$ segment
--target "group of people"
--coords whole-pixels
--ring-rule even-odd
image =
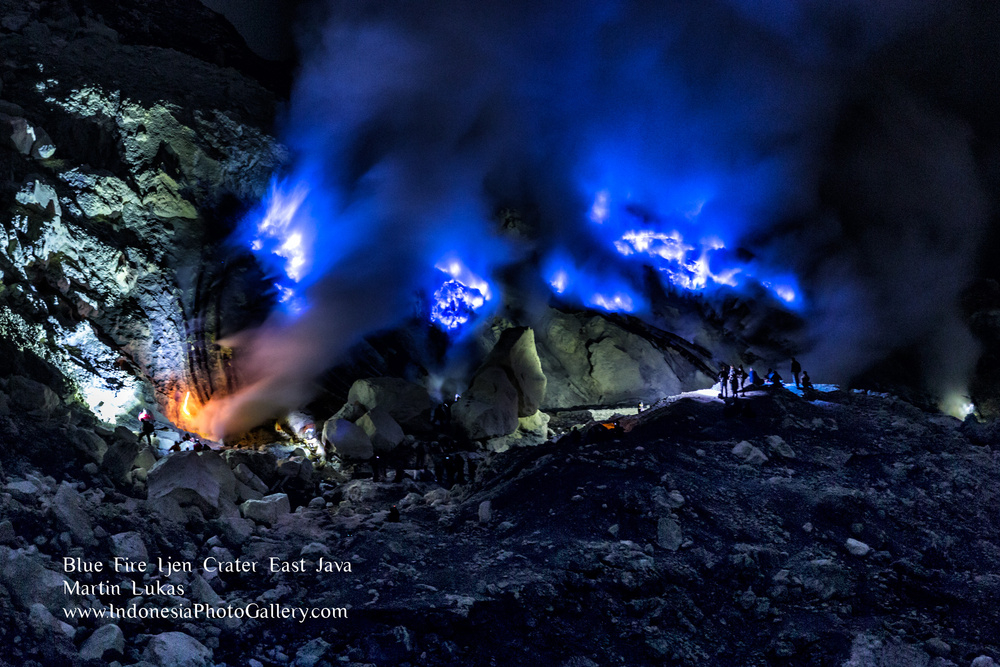
[[[766,388],[778,389],[783,387],[783,377],[775,370],[769,367],[766,374],[762,377],[751,367],[746,372],[742,366],[734,366],[723,364],[717,377],[720,385],[720,398],[735,397],[740,394],[746,395],[747,389]],[[794,378],[796,387],[805,391],[815,389],[808,374],[803,371],[801,364],[793,357],[791,361],[791,371]]]
[[[196,436],[189,433],[185,433],[180,440],[174,443],[167,452],[195,451],[203,451],[211,449],[209,445],[203,442]],[[148,446],[152,447],[152,437],[155,431],[155,422],[152,415],[148,409],[143,409],[138,416],[140,427],[139,439],[140,443],[145,438],[147,442]]]
[[[447,488],[474,480],[478,466],[476,459],[463,449],[460,443],[446,435],[441,435],[439,440],[428,442],[402,443],[390,452],[383,455],[376,454],[369,460],[373,481],[388,481],[388,471],[394,470],[393,482],[401,482],[407,477],[406,470],[412,470],[418,479],[433,480]]]

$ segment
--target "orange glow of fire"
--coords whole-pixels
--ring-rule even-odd
[[[175,416],[175,423],[181,430],[193,433],[203,438],[212,438],[204,427],[203,429],[202,419],[205,406],[202,406],[199,402],[197,396],[192,397],[192,391],[187,391],[184,395],[183,400],[174,403],[173,413]],[[176,395],[179,397],[179,391]]]

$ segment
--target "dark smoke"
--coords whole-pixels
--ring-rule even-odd
[[[454,251],[479,276],[518,259],[519,251],[493,238],[491,217],[500,205],[535,211],[545,247],[606,266],[612,257],[587,230],[587,213],[596,192],[605,188],[650,210],[672,215],[698,206],[697,234],[722,236],[731,248],[743,244],[774,267],[798,274],[809,328],[800,352],[816,380],[845,380],[900,347],[920,347],[935,389],[964,388],[975,352],[957,315],[957,296],[973,274],[996,193],[983,186],[978,123],[952,93],[950,79],[974,54],[943,59],[931,46],[950,48],[966,37],[985,40],[991,31],[974,28],[978,5],[939,1],[712,0],[701,2],[508,0],[472,3],[436,0],[432,2],[324,2],[313,7],[302,33],[304,67],[296,84],[283,134],[295,157],[290,178],[307,178],[332,203],[317,221],[316,254],[336,254],[312,276],[314,311],[296,322],[266,327],[255,347],[270,350],[288,372],[260,374],[266,400],[290,407],[304,395],[300,388],[368,327],[388,325],[414,290],[429,287],[440,255]],[[348,265],[368,267],[364,280],[342,269]],[[336,282],[337,300],[323,299]],[[236,396],[233,405],[257,400]]]

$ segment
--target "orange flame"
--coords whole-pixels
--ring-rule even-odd
[[[188,391],[185,396],[182,407],[182,412],[184,416],[190,419],[192,415],[189,409],[188,405],[190,397],[190,391]]]

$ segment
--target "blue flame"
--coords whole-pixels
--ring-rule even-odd
[[[618,279],[611,278],[606,262],[598,273],[593,273],[572,263],[564,253],[556,253],[548,264],[546,278],[555,293],[572,296],[583,303],[611,311],[631,312],[642,307],[633,290],[623,290],[618,287],[629,273],[629,265],[648,266],[656,270],[665,284],[681,290],[710,294],[724,288],[742,289],[757,284],[769,291],[786,307],[797,308],[803,306],[797,282],[793,276],[757,278],[757,274],[769,276],[772,272],[752,261],[739,259],[726,249],[727,245],[721,235],[729,228],[736,230],[741,226],[713,209],[708,188],[702,186],[698,195],[686,197],[678,189],[651,200],[673,202],[674,208],[663,214],[656,206],[642,204],[630,190],[624,190],[619,200],[606,188],[596,190],[587,212],[591,232],[599,243],[613,250],[626,261],[617,271]]]
[[[448,330],[454,330],[466,323],[472,318],[476,310],[484,304],[484,297],[480,291],[453,279],[445,282],[433,295],[433,304],[430,317],[431,321]]]
[[[436,269],[450,276],[434,293],[431,306],[430,321],[454,333],[471,320],[484,305],[493,298],[492,290],[488,282],[472,271],[454,253],[450,253],[435,265]]]
[[[610,312],[635,312],[643,310],[646,304],[639,291],[627,280],[613,270],[605,270],[591,266],[580,268],[566,251],[560,249],[549,254],[543,266],[543,274],[551,289],[565,299],[578,302],[587,306]]]

